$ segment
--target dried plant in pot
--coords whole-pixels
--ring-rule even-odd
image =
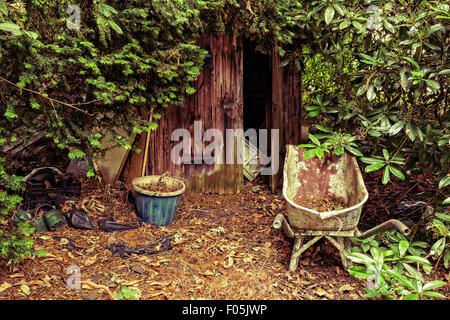
[[[149,223],[158,226],[170,225],[175,217],[181,195],[186,191],[186,185],[182,180],[171,177],[166,174],[161,175],[152,175],[140,177],[133,180],[132,183],[135,194],[135,201],[137,214],[145,223]]]

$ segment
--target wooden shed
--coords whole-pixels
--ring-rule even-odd
[[[243,188],[243,165],[239,163],[221,163],[217,161],[211,164],[201,161],[202,150],[197,150],[205,147],[207,143],[196,144],[189,141],[187,147],[190,151],[191,163],[174,163],[171,158],[171,151],[179,142],[171,140],[173,130],[182,128],[188,130],[193,140],[195,135],[194,122],[201,123],[201,135],[211,127],[223,131],[227,129],[279,129],[279,144],[269,145],[270,153],[281,154],[279,168],[270,178],[270,185],[273,190],[277,188],[282,174],[284,146],[290,143],[299,144],[301,131],[300,121],[301,99],[301,74],[291,65],[280,67],[281,59],[275,47],[266,55],[255,51],[255,46],[251,41],[244,39],[234,39],[228,34],[203,35],[198,41],[199,46],[208,51],[203,69],[193,86],[196,90],[195,94],[186,96],[183,106],[169,106],[159,121],[158,129],[150,133],[147,169],[147,174],[161,174],[168,171],[175,176],[185,179],[188,193],[197,192],[237,193]],[[140,176],[144,152],[138,153],[130,153],[119,178],[130,186],[133,178]],[[215,160],[225,158],[225,149],[236,142],[224,141],[221,152],[214,154]],[[141,134],[136,140],[137,147],[144,151],[146,134]]]

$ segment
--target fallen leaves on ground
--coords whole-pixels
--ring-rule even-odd
[[[141,299],[281,299],[285,300],[340,299],[362,299],[364,283],[352,277],[341,265],[339,254],[331,244],[321,240],[302,254],[297,271],[292,274],[288,271],[293,242],[282,230],[275,230],[271,227],[275,214],[286,212],[286,205],[280,190],[272,194],[266,186],[247,183],[242,193],[233,195],[200,194],[187,196],[183,194],[174,222],[168,226],[160,227],[143,224],[137,229],[107,233],[100,230],[84,230],[74,229],[66,225],[53,232],[33,235],[35,247],[48,252],[47,256],[30,258],[15,266],[3,264],[0,268],[0,299],[116,299],[130,293]],[[120,197],[112,197],[113,191],[104,192],[105,187],[95,181],[86,181],[83,185],[82,199],[91,199],[95,204],[84,202],[88,215],[96,225],[96,220],[111,217],[122,224],[138,221],[132,204]],[[145,245],[174,234],[171,249],[153,254],[132,254],[127,260],[113,254],[106,248],[113,243],[136,247]],[[79,289],[69,289],[68,279],[79,284]],[[70,268],[78,272],[68,272]]]

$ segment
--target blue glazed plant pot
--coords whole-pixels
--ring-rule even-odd
[[[181,195],[185,192],[186,187],[184,181],[170,177],[164,177],[163,181],[168,187],[175,191],[168,192],[152,191],[146,190],[145,185],[152,184],[156,184],[161,176],[157,175],[150,176],[145,176],[134,179],[132,183],[135,193],[135,199],[137,214],[144,222],[158,226],[162,226],[169,225],[174,220]]]

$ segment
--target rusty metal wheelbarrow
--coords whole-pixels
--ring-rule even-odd
[[[282,213],[276,216],[273,223],[275,229],[283,228],[288,237],[295,238],[294,246],[290,263],[289,272],[295,272],[300,255],[307,249],[323,237],[330,241],[339,251],[343,266],[347,268],[351,266],[351,261],[346,257],[350,250],[350,237],[367,238],[377,233],[383,232],[391,228],[395,228],[405,235],[410,233],[410,229],[399,220],[391,219],[363,233],[357,229],[363,204],[368,200],[368,193],[355,158],[350,156],[346,153],[339,157],[333,154],[327,155],[321,158],[304,159],[304,150],[288,144],[283,173],[283,195],[287,202],[287,219]],[[320,212],[316,210],[302,206],[302,203],[315,198],[324,198],[333,199],[344,204],[343,208]],[[303,245],[304,236],[314,236],[311,240]]]

